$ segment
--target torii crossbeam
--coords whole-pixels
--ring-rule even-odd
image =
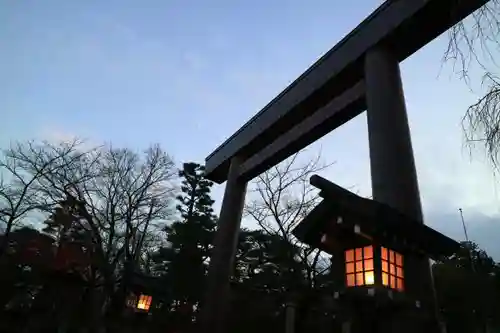
[[[229,295],[229,277],[232,272],[247,183],[251,179],[325,135],[367,109],[367,114],[373,199],[397,209],[415,220],[423,223],[422,211],[406,109],[400,74],[399,63],[414,53],[461,20],[488,2],[488,0],[387,0],[255,116],[206,158],[206,177],[218,183],[227,182],[221,209],[214,249],[209,268],[207,292],[202,309],[202,318],[203,333],[225,333]],[[434,304],[433,287],[428,259],[411,264],[424,277],[419,284],[423,302]],[[419,326],[410,321],[405,327],[399,326],[395,331],[415,332]]]

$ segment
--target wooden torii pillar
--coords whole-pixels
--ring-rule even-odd
[[[365,72],[367,115],[369,141],[370,163],[373,199],[379,202],[384,203],[396,209],[417,221],[423,224],[423,217],[416,170],[400,71],[399,62],[388,47],[378,46],[365,53]],[[424,327],[424,320],[416,323],[404,316],[400,318],[393,318],[385,329],[389,332],[419,332],[426,331],[439,332],[437,306],[429,258],[412,258],[411,262],[407,262],[406,285],[419,297],[419,301],[424,308],[428,309]]]
[[[247,182],[243,180],[239,177],[239,170],[242,160],[236,156],[231,159],[229,171],[220,213],[211,261],[209,266],[206,296],[204,300],[201,321],[201,328],[203,333],[221,333],[227,331],[227,322],[228,318],[227,313],[230,300],[230,285],[229,280],[232,272],[239,233],[247,186]]]

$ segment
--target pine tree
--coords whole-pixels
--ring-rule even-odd
[[[84,230],[79,218],[76,207],[76,203],[73,198],[69,198],[60,202],[56,208],[55,206],[53,213],[49,215],[48,219],[43,222],[44,226],[42,230],[45,233],[55,237],[57,242],[58,243],[77,240],[81,237]]]
[[[207,267],[216,225],[216,218],[212,207],[214,202],[210,195],[212,182],[204,178],[204,167],[195,163],[185,163],[179,173],[182,180],[181,189],[182,193],[177,197],[178,202],[177,209],[181,218],[166,228],[168,246],[160,250],[155,260],[161,263],[166,271],[166,276],[172,297],[172,307],[178,311],[182,308],[183,314],[176,313],[177,319],[185,323],[190,322],[194,311],[202,296]]]
[[[204,178],[204,167],[195,163],[184,163],[183,169],[179,171],[179,176],[183,179],[181,187],[182,194],[177,197],[178,202],[177,209],[181,217],[181,221],[174,223],[169,229],[169,234],[168,241],[175,245],[179,245],[184,248],[189,248],[193,251],[197,249],[201,251],[206,260],[212,240],[216,217],[213,213],[213,205],[214,201],[210,195],[212,182]]]
[[[61,201],[57,207],[55,207],[53,213],[49,215],[48,219],[43,222],[44,226],[42,232],[55,238],[57,249],[55,258],[57,265],[78,264],[83,265],[82,269],[86,270],[90,264],[92,248],[92,244],[90,231],[85,226],[85,222],[80,216],[78,210],[79,202],[74,199],[71,195],[65,200]]]

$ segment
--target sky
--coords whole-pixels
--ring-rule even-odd
[[[203,163],[206,156],[381,4],[382,0],[354,0],[350,1],[308,0],[241,1],[237,0],[106,0],[67,1],[63,0],[0,0],[0,112],[1,118],[0,147],[14,140],[41,139],[57,140],[78,137],[97,143],[107,142],[139,150],[158,142],[179,162],[192,161]],[[450,236],[460,240],[464,237],[458,209],[462,207],[471,238],[500,261],[500,217],[498,190],[499,183],[480,150],[472,154],[464,147],[461,120],[467,106],[474,102],[481,90],[478,85],[468,86],[458,79],[451,64],[441,63],[448,37],[444,34],[401,64],[402,75],[426,223]],[[343,186],[354,188],[362,195],[371,195],[366,118],[363,114],[312,145],[302,158],[321,151],[323,161],[335,164],[322,175]],[[219,207],[223,192],[223,185],[215,187],[214,196]]]

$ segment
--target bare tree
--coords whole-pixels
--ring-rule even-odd
[[[31,141],[23,145],[18,143],[14,144],[9,148],[2,150],[0,160],[0,221],[4,224],[3,229],[4,235],[2,244],[0,244],[2,250],[13,228],[18,224],[30,213],[41,208],[48,208],[46,207],[41,207],[37,192],[34,189],[40,180],[49,175],[56,172],[62,168],[68,167],[72,160],[81,158],[85,152],[80,151],[82,141],[74,140],[63,145],[57,146],[52,145],[47,142],[40,144]],[[37,161],[37,169],[32,169],[25,159],[29,156],[30,161]],[[46,156],[48,151],[50,151],[50,157]]]
[[[146,245],[150,245],[155,236],[155,232],[161,229],[172,213],[175,185],[176,171],[174,161],[158,146],[152,146],[144,152],[144,157],[128,149],[119,149],[105,146],[68,167],[63,168],[42,178],[37,184],[37,192],[46,194],[41,199],[49,198],[53,202],[60,202],[70,198],[74,200],[79,218],[77,220],[92,236],[96,258],[100,264],[100,272],[105,280],[114,279],[116,272],[125,262],[136,264],[143,260],[143,250]],[[32,169],[38,169],[35,164]]]
[[[47,230],[57,234],[62,230],[66,234],[75,233],[64,239],[75,239],[77,232],[84,240],[84,246],[91,254],[91,268],[86,277],[92,285],[104,287],[106,292],[102,295],[114,296],[119,281],[127,279],[137,266],[147,259],[147,252],[144,248],[157,246],[158,234],[172,214],[174,206],[177,170],[171,157],[156,144],[140,154],[130,150],[105,146],[86,151],[79,150],[76,146],[65,143],[54,145],[47,143],[37,145],[31,144],[18,145],[9,156],[11,165],[15,165],[18,174],[23,175],[23,179],[34,179],[29,185],[22,205],[47,214],[53,213],[57,207],[61,218],[46,221]],[[12,190],[21,191],[25,183],[20,181],[12,186]],[[93,308],[103,307],[106,297],[99,299]],[[70,226],[57,224],[71,222]]]
[[[451,61],[461,78],[470,86],[470,69],[475,66],[479,68],[483,73],[482,85],[485,90],[484,94],[473,104],[468,107],[462,121],[466,144],[473,149],[478,143],[484,147],[490,160],[495,168],[499,167],[500,131],[500,82],[497,58],[500,47],[500,0],[490,0],[468,18],[460,22],[449,30],[449,43],[444,55],[444,61]]]
[[[318,202],[319,198],[315,189],[309,183],[310,176],[329,167],[331,165],[322,163],[319,153],[314,159],[304,162],[300,162],[304,155],[304,150],[294,155],[280,164],[263,173],[255,179],[251,185],[250,191],[251,199],[245,206],[245,217],[249,218],[259,225],[267,234],[277,236],[284,240],[293,247],[300,249],[299,258],[289,258],[293,261],[298,260],[306,265],[306,277],[310,286],[314,286],[316,276],[320,270],[320,267],[324,262],[319,251],[300,245],[291,233],[292,229],[301,221]]]

